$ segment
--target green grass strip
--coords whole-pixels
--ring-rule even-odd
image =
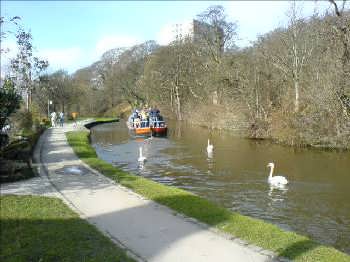
[[[93,119],[98,122],[107,122],[112,121],[118,118],[114,117],[94,117]]]
[[[89,119],[91,119],[98,122],[108,122],[119,118],[113,117],[77,117],[75,121],[71,119],[69,119],[66,121],[64,122],[68,123],[72,123],[76,121],[81,121]]]
[[[79,218],[79,216],[66,206],[60,199],[54,198],[35,196],[14,196],[1,196],[0,201],[1,206],[0,215],[1,230],[0,235],[0,261],[102,261],[135,261],[127,257],[125,251],[119,248],[110,240],[101,233],[93,226],[84,220]]]
[[[88,132],[81,131],[67,133],[68,140],[77,155],[86,163],[106,176],[131,189],[135,192],[179,212],[191,217],[248,242],[268,250],[274,251],[280,256],[299,261],[350,261],[350,256],[337,250],[332,247],[325,246],[310,239],[292,232],[285,231],[276,226],[263,221],[232,212],[209,201],[184,190],[169,186],[163,185],[148,179],[125,172],[98,158],[94,149],[89,143]]]

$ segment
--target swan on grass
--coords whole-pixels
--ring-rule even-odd
[[[138,162],[141,162],[142,163],[146,161],[146,157],[144,155],[143,157],[142,151],[142,147],[139,147],[139,155]]]
[[[270,163],[266,166],[269,167],[270,167],[270,171],[268,179],[268,183],[271,185],[276,186],[283,186],[287,184],[288,184],[288,180],[285,177],[281,176],[273,176],[274,167],[274,163]]]
[[[213,152],[213,148],[214,148],[213,144],[210,144],[210,140],[208,139],[207,149],[207,153],[210,154]]]

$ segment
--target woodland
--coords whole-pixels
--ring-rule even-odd
[[[16,73],[13,82],[27,92],[26,108],[34,118],[42,119],[46,116],[48,99],[53,100],[53,109],[67,113],[76,112],[81,116],[103,116],[126,117],[132,108],[146,106],[158,107],[167,118],[212,128],[240,131],[247,137],[259,139],[270,139],[276,142],[294,146],[307,146],[331,148],[350,148],[350,12],[345,7],[345,1],[341,2],[329,1],[330,9],[322,14],[316,13],[307,18],[301,17],[299,8],[296,2],[291,2],[287,15],[288,22],[285,27],[280,27],[260,36],[246,48],[240,48],[235,44],[239,38],[237,23],[228,21],[223,6],[212,6],[195,17],[193,21],[198,25],[191,35],[177,35],[176,40],[165,46],[160,46],[153,40],[134,46],[109,50],[96,63],[70,74],[63,70],[48,74],[44,70],[49,64],[29,54],[19,55],[12,63],[12,70]],[[24,41],[18,41],[19,49],[26,53],[25,43],[31,43],[31,38],[23,32]],[[31,66],[29,70],[25,66],[27,61]],[[17,33],[17,40],[22,36]]]

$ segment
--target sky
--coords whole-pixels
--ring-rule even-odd
[[[154,40],[163,45],[167,44],[171,41],[174,24],[188,22],[212,5],[221,5],[225,8],[228,21],[237,22],[238,26],[238,35],[237,46],[244,47],[256,39],[257,35],[266,33],[280,26],[284,26],[287,22],[286,13],[290,3],[285,1],[139,1],[7,1],[1,1],[1,16],[7,17],[20,16],[22,25],[32,33],[36,56],[47,59],[50,64],[49,71],[63,69],[71,73],[78,69],[89,65],[98,60],[105,51],[113,48],[130,46],[150,40]],[[331,5],[326,1],[297,1],[301,11],[301,16],[306,17],[311,15],[315,11],[323,12]],[[9,59],[16,54],[16,43],[14,37],[8,36],[1,44],[2,48],[9,48],[10,52],[1,55],[1,75],[4,75]],[[2,30],[8,29],[10,25],[6,23]]]

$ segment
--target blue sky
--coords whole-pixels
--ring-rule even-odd
[[[37,50],[36,55],[47,58],[50,63],[50,70],[65,69],[71,73],[77,69],[95,62],[106,50],[116,47],[129,46],[149,40],[155,40],[161,44],[166,44],[170,41],[172,24],[188,21],[212,5],[224,5],[229,21],[237,21],[239,37],[238,46],[244,46],[255,39],[257,34],[262,34],[286,23],[286,17],[285,13],[289,5],[288,1],[226,1],[222,2],[214,1],[154,1],[125,1],[109,1],[103,2],[81,1],[1,1],[1,16],[9,17],[17,15],[22,17],[22,23],[26,29],[30,29],[33,36],[33,43]],[[330,6],[326,1],[309,1],[303,3],[299,3],[302,16],[309,16],[315,9],[323,11]],[[8,46],[12,51],[2,57],[2,73],[9,58],[14,55],[16,51],[14,39],[9,37],[2,43],[3,47]]]

